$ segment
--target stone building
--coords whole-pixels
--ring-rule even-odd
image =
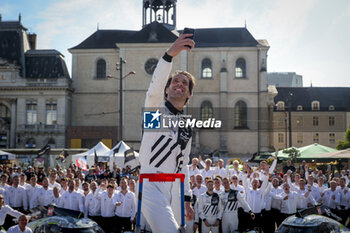
[[[275,98],[276,107],[274,113],[274,147],[278,150],[293,146],[300,147],[316,143],[335,148],[337,141],[343,139],[347,128],[350,124],[350,87],[326,87],[288,88],[279,87],[277,96]]]
[[[294,72],[268,72],[267,75],[267,81],[268,85],[273,85],[277,87],[303,87],[303,79],[302,75],[299,75]]]
[[[18,21],[3,21],[0,16],[0,148],[40,148],[47,144],[54,148],[65,148],[65,139],[66,127],[70,122],[70,114],[72,90],[71,85],[71,80],[62,54],[55,50],[42,50],[36,49],[36,34],[32,34],[28,33],[26,28],[21,24],[21,15]]]
[[[142,130],[142,110],[147,89],[150,83],[153,71],[157,62],[163,55],[166,50],[182,31],[176,30],[176,0],[166,1],[157,1],[143,0],[143,6],[142,29],[137,31],[129,30],[98,30],[79,44],[69,49],[72,56],[72,77],[74,90],[72,108],[72,126],[68,128],[67,145],[74,148],[89,147],[101,140],[111,148],[121,138],[136,149],[140,146]],[[276,93],[272,87],[268,89],[266,76],[268,44],[266,40],[256,40],[244,26],[243,28],[195,28],[195,37],[196,47],[189,53],[183,52],[173,60],[173,70],[187,70],[195,76],[197,83],[192,97],[186,111],[205,119],[212,117],[225,120],[225,128],[221,130],[194,130],[192,152],[197,153],[210,153],[217,151],[223,154],[247,155],[260,151],[270,151],[273,145],[272,124],[273,98]],[[120,82],[117,78],[127,76],[123,81],[123,105],[122,118],[123,136],[119,135],[119,98]],[[116,65],[121,59],[126,61],[122,66],[122,74],[116,69]],[[137,73],[133,75],[128,75],[132,71]]]

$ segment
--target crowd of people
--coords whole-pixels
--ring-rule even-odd
[[[226,167],[222,158],[214,165],[210,159],[202,160],[200,156],[193,159],[188,166],[192,196],[191,202],[195,213],[194,219],[186,219],[186,232],[243,232],[250,229],[259,229],[266,233],[274,232],[277,226],[287,217],[294,214],[299,210],[322,204],[326,206],[343,219],[341,223],[346,224],[347,218],[350,214],[349,169],[345,169],[338,172],[333,169],[326,171],[309,168],[305,161],[296,169],[290,161],[281,169],[277,169],[277,156],[269,167],[266,161],[261,162],[258,167],[253,168],[246,164],[240,164],[238,160],[228,160]],[[58,166],[45,172],[43,167],[34,167],[28,166],[24,171],[22,167],[12,167],[5,165],[0,165],[1,182],[0,187],[0,224],[6,229],[15,223],[8,216],[19,218],[28,213],[29,209],[41,206],[55,205],[64,208],[82,212],[87,217],[95,221],[107,232],[115,232],[130,231],[134,229],[137,212],[136,192],[137,173],[130,174],[127,168],[123,170],[115,165],[112,171],[102,163],[84,171],[78,168],[73,163],[67,170]]]

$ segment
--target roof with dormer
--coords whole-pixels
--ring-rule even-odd
[[[320,111],[329,111],[329,106],[333,105],[335,111],[350,111],[350,87],[277,87],[278,93],[274,99],[275,103],[282,100],[285,104],[285,106],[288,106],[288,99],[291,103],[292,111],[296,111],[298,104],[302,106],[303,111],[312,111],[311,106],[313,101],[319,101],[320,105]]]
[[[169,30],[166,26],[161,23],[154,21],[138,31],[122,30],[98,30],[78,45],[70,49],[97,49],[118,48],[118,43],[171,43],[177,38],[177,34],[182,32],[182,30],[175,32]],[[250,33],[247,28],[201,28],[199,29],[195,29],[195,36],[194,38],[197,48],[209,47],[256,47],[259,43]]]

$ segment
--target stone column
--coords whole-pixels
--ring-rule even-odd
[[[16,101],[17,103],[16,99],[12,99],[14,100],[11,100],[11,118],[10,135],[10,148],[14,148],[15,147],[16,131],[16,115],[17,117],[16,110],[16,105],[17,107]]]

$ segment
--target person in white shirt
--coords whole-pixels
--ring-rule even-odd
[[[3,174],[1,177],[1,182],[0,186],[6,190],[4,191],[6,191],[8,187],[11,187],[7,184],[9,176],[7,174]]]
[[[37,189],[32,196],[30,200],[30,208],[34,208],[38,206],[46,206],[50,205],[54,203],[54,196],[53,191],[50,187],[49,189],[49,181],[47,177],[46,177],[44,178],[43,179],[43,185],[42,187]]]
[[[249,185],[249,181],[246,173],[242,177],[243,186],[244,186],[246,194],[246,199],[249,205],[252,209],[252,211],[255,215],[255,218],[252,224],[253,228],[256,227],[261,227],[261,217],[262,219],[261,213],[264,201],[265,189],[267,188],[268,184],[268,175],[263,175],[262,179],[262,183],[259,189],[259,180],[257,179],[253,179],[251,183],[251,188]],[[252,170],[251,168],[250,170],[246,164],[244,166],[244,171],[249,171],[249,174],[251,174]]]
[[[68,188],[67,181],[68,181],[66,177],[63,177],[60,182],[61,187],[60,191],[60,195],[62,195],[66,190],[67,192]]]
[[[193,158],[192,160],[192,164],[190,165],[188,165],[189,173],[190,178],[193,174],[195,176],[199,174],[200,174],[200,172],[198,168],[198,166],[199,160],[197,158]]]
[[[114,196],[113,203],[115,204],[116,208],[115,210],[116,218],[117,225],[116,232],[122,232],[131,231],[132,229],[132,225],[135,221],[136,209],[136,203],[134,194],[132,192],[128,191],[128,181],[126,177],[122,177],[120,183],[121,191],[115,195]]]
[[[31,185],[26,182],[27,181],[27,177],[23,172],[20,176],[20,178],[19,185],[22,186],[26,191],[29,187]]]
[[[320,201],[321,197],[320,192],[319,194],[319,189],[317,188],[317,184],[314,183],[314,175],[310,174],[307,178],[307,184],[310,189],[311,187],[311,193],[314,199],[318,202]]]
[[[281,206],[281,215],[284,215],[284,218],[286,218],[296,213],[297,209],[297,203],[298,199],[303,199],[307,198],[311,191],[311,189],[310,189],[303,195],[296,192],[290,190],[290,187],[288,183],[284,183],[283,186],[283,188],[284,192],[278,195],[274,196],[274,198],[282,201]]]
[[[115,193],[115,188],[113,185],[109,184],[108,186],[107,184],[107,191],[105,191],[97,193],[96,198],[100,199],[101,207],[101,215],[103,219],[104,224],[102,226],[104,231],[107,232],[113,232],[115,229],[115,210],[116,206],[113,201]],[[105,184],[101,184],[101,189],[103,190]]]
[[[23,187],[19,186],[19,178],[18,176],[14,176],[13,179],[13,185],[7,189],[6,193],[7,203],[13,208],[17,210],[27,210],[28,208],[28,203],[26,190]]]
[[[321,202],[333,212],[336,212],[340,204],[340,195],[338,190],[336,190],[337,184],[335,180],[331,180],[333,181],[330,181],[330,188],[326,190],[325,191],[321,196]]]
[[[271,184],[272,182],[271,188],[270,186],[269,192],[265,197],[265,209],[263,218],[264,220],[263,228],[264,232],[274,232],[275,230],[275,225],[279,226],[279,225],[283,220],[280,216],[280,211],[281,201],[274,198],[273,197],[282,193],[283,189],[279,186],[279,182],[278,178],[273,178]]]
[[[218,162],[218,166],[215,167],[213,177],[215,177],[219,175],[220,176],[223,178],[228,177],[229,175],[226,168],[224,166],[224,161],[223,159],[219,159]]]
[[[206,192],[207,191],[207,187],[203,184],[203,179],[202,175],[197,175],[196,178],[196,186],[192,191],[194,196],[195,194],[197,197],[198,198],[201,194]]]
[[[222,182],[220,177],[216,177],[213,179],[214,183],[214,192],[220,195],[220,192],[221,194],[224,190],[224,187],[222,186]]]
[[[199,219],[198,210],[198,199],[200,196],[201,195],[207,191],[207,187],[203,184],[203,179],[202,175],[198,174],[196,177],[196,186],[192,191],[193,196],[191,201],[193,205],[194,213],[194,219],[190,221],[188,221],[186,220],[187,229],[192,229],[195,222],[198,223],[199,228],[201,229],[201,220]]]
[[[230,165],[232,160],[230,160],[232,159],[228,160],[226,167],[226,169],[228,176],[232,178],[234,174],[235,175],[236,175],[240,181],[243,178],[241,177],[243,173],[239,170],[239,164],[238,160],[235,160],[232,162],[233,168],[232,170],[229,165]]]
[[[300,179],[299,182],[299,189],[297,190],[293,190],[302,195],[304,195],[310,190],[311,193],[309,194],[307,198],[299,199],[297,201],[297,208],[298,210],[312,207],[317,205],[317,203],[314,198],[312,194],[312,186],[308,185],[306,190],[305,186],[306,184],[306,183],[305,179]]]
[[[319,176],[317,182],[317,186],[316,186],[318,189],[318,191],[320,195],[328,188],[326,184],[324,184],[325,180],[323,176]]]
[[[61,189],[61,185],[60,184],[56,182],[57,178],[57,173],[54,171],[52,171],[49,177],[50,177],[49,180],[50,178],[49,183],[49,188],[53,189],[55,187],[59,187],[57,188]]]
[[[339,215],[342,219],[341,223],[342,222],[345,225],[347,219],[350,214],[350,209],[349,211],[350,203],[350,194],[349,189],[346,185],[346,179],[343,177],[341,177],[340,180],[340,187],[338,190],[340,197],[339,214]]]
[[[29,202],[29,204],[33,196],[41,187],[41,186],[37,184],[37,176],[35,174],[30,177],[30,185],[28,187],[26,191],[27,193],[27,199]]]
[[[12,227],[8,229],[7,233],[32,233],[32,231],[28,226],[27,228],[28,221],[29,221],[27,216],[25,215],[21,215],[19,218],[18,225]]]
[[[12,222],[7,222],[5,223],[6,216],[9,215],[14,216],[12,217],[18,218],[22,215],[24,214],[20,212],[11,208],[11,207],[5,204],[4,200],[4,196],[0,194],[0,227],[2,226],[6,229],[9,227]]]
[[[90,185],[90,193],[86,196],[85,201],[85,215],[86,219],[87,217],[93,220],[98,223],[100,222],[101,218],[101,204],[100,200],[94,195],[97,195],[97,183],[94,181],[92,181]]]
[[[204,163],[200,158],[200,161],[201,165],[205,168],[200,170],[201,172],[201,174],[205,180],[206,177],[210,177],[212,180],[214,173],[214,169],[216,169],[211,167],[212,161],[211,159],[206,159]]]
[[[83,213],[84,213],[84,209],[83,196],[82,194],[74,190],[75,182],[74,180],[69,180],[68,183],[68,191],[67,191],[61,196],[60,197],[59,205],[58,207],[69,209],[82,212]]]

